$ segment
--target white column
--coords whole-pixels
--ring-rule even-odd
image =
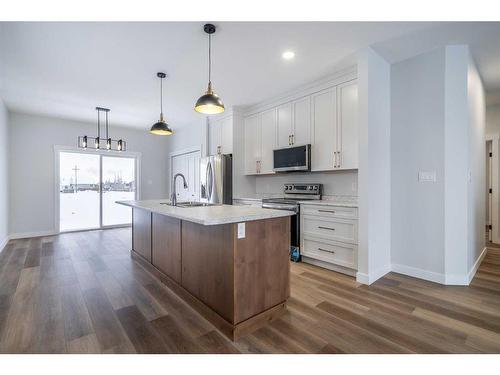
[[[358,184],[359,206],[359,237],[357,281],[366,284],[371,284],[391,270],[391,181],[390,138],[390,64],[386,61],[371,48],[367,48],[359,53],[358,60],[359,129],[359,167]]]

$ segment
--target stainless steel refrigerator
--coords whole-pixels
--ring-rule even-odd
[[[224,155],[221,154],[200,158],[200,201],[203,202],[215,204],[232,204],[232,155]]]

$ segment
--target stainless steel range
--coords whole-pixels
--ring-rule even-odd
[[[296,213],[294,216],[291,216],[291,246],[290,253],[292,254],[292,258],[298,259],[298,256],[294,256],[294,254],[300,254],[300,201],[311,200],[320,200],[322,192],[322,184],[284,184],[284,198],[270,198],[262,200],[262,208],[267,208],[292,211]]]

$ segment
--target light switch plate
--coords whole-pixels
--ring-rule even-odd
[[[436,172],[434,171],[419,171],[418,176],[418,181],[421,182],[436,182]]]
[[[245,238],[245,223],[238,223],[238,229],[237,233],[238,239],[242,239]]]

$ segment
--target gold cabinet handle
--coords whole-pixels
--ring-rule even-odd
[[[318,226],[319,229],[321,229],[335,231],[335,228],[331,228],[322,226]]]
[[[220,154],[221,154],[221,146],[217,146],[217,153]]]
[[[293,146],[295,142],[294,135],[294,134],[291,135],[292,139],[292,144]]]
[[[332,210],[328,210],[318,209],[318,212],[332,213],[336,213],[336,211]]]

